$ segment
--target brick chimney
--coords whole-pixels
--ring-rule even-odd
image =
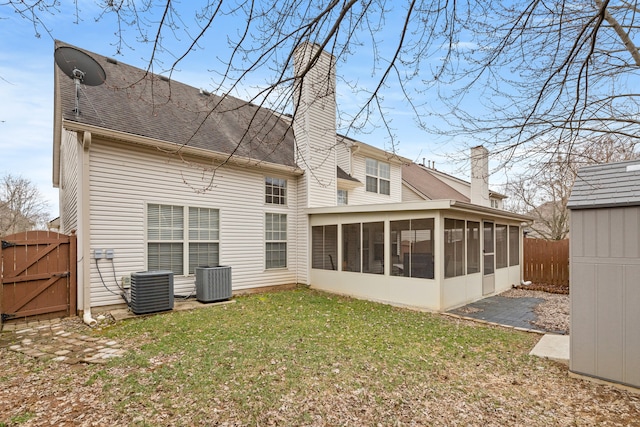
[[[488,150],[483,146],[482,145],[471,148],[471,186],[470,199],[471,203],[478,205],[490,207],[489,188],[488,180],[489,180]]]
[[[293,126],[296,143],[296,162],[305,172],[302,179],[307,195],[307,207],[335,206],[337,202],[336,153],[336,96],[335,57],[312,43],[304,42],[294,50],[294,70],[296,81],[294,91],[294,106],[295,110]]]

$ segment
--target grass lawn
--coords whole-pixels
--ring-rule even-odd
[[[131,351],[105,366],[78,366],[52,375],[54,385],[70,393],[79,388],[96,400],[76,412],[85,414],[80,420],[101,420],[91,411],[108,413],[102,421],[124,425],[443,425],[630,425],[640,419],[640,399],[632,394],[568,377],[566,366],[527,355],[540,336],[467,322],[429,313],[424,313],[302,289],[235,298],[237,303],[190,311],[151,316],[122,322],[98,333],[118,341]],[[41,371],[60,369],[61,363],[30,362]],[[38,420],[36,411],[30,420]]]

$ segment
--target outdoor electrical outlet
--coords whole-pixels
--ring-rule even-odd
[[[122,276],[121,281],[123,290],[124,289],[129,289],[131,285],[131,280],[130,276]]]
[[[94,259],[100,259],[104,258],[104,251],[101,249],[94,249]]]
[[[114,249],[105,249],[106,259],[113,259],[114,257]]]

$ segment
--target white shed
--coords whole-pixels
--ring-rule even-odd
[[[570,254],[571,302],[570,369],[575,373],[640,388],[640,160],[586,167],[580,170],[568,203],[571,212],[570,227],[571,231]]]

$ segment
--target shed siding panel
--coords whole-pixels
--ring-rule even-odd
[[[582,213],[583,223],[582,236],[583,234],[583,255],[586,257],[595,257],[597,252],[596,219],[596,212],[591,210],[587,210]]]
[[[105,288],[117,291],[115,280],[132,272],[146,270],[146,203],[155,203],[214,208],[220,210],[220,265],[232,265],[233,289],[294,283],[296,278],[297,260],[295,256],[297,238],[296,191],[288,191],[288,206],[264,205],[264,172],[227,167],[217,170],[212,188],[207,188],[211,180],[211,173],[194,164],[187,164],[158,153],[132,150],[121,145],[105,144],[94,140],[91,150],[91,249],[115,249],[114,263],[103,259],[99,263],[105,286],[101,280],[94,261],[91,265],[92,306],[122,303],[122,299]],[[264,245],[264,212],[286,213],[288,230],[288,267],[284,269],[265,270]],[[175,276],[175,294],[189,294],[194,288],[194,276]],[[297,184],[295,177],[288,177],[289,188],[295,188]]]
[[[625,213],[623,209],[610,209],[610,221],[608,225],[609,231],[609,242],[611,251],[610,256],[612,258],[621,258],[625,257],[625,233],[626,231],[623,227]]]
[[[622,266],[602,264],[596,267],[596,308],[595,312],[596,320],[596,346],[597,376],[618,381],[623,379],[622,370],[623,318],[623,299]]]
[[[629,258],[640,258],[640,209],[633,207],[624,208],[624,222],[622,226],[624,238],[624,257]]]
[[[608,209],[600,209],[595,211],[596,223],[596,232],[594,244],[596,247],[596,251],[595,256],[603,258],[607,258],[611,256],[610,245],[610,241],[611,237],[610,232],[611,220]]]
[[[583,373],[595,373],[596,333],[596,320],[595,316],[596,298],[595,266],[591,264],[572,262],[571,272],[572,284],[570,305],[571,321],[572,325],[570,337],[570,365],[572,370]]]
[[[584,228],[584,217],[583,215],[585,211],[571,211],[570,214],[571,227],[570,246],[570,255],[576,257],[580,257],[584,256],[584,239],[585,235]]]
[[[624,353],[623,357],[624,363],[624,382],[630,384],[640,386],[640,311],[639,307],[640,303],[640,265],[626,265],[624,272],[624,323],[623,321],[624,339],[623,345]]]

